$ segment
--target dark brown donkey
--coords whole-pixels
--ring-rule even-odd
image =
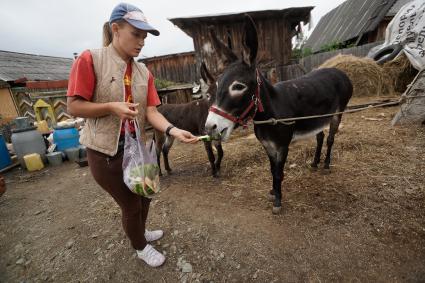
[[[208,71],[204,63],[201,64],[201,76],[208,86],[207,94],[201,99],[182,104],[166,104],[159,106],[158,111],[171,123],[177,127],[188,131],[195,135],[205,135],[205,124],[211,102],[216,91],[216,86],[215,81]],[[220,141],[205,141],[204,144],[208,157],[211,166],[212,174],[215,178],[219,176],[221,161],[223,157],[223,153],[222,146]],[[166,137],[163,132],[155,131],[155,137],[157,152],[158,163],[160,167],[161,151],[164,157],[164,163],[166,171],[170,174],[172,170],[169,165],[168,154],[171,147],[174,141],[174,137]],[[213,144],[217,151],[217,158],[216,160],[213,151],[212,146]]]
[[[256,59],[258,43],[256,28],[251,18],[246,16],[245,33],[243,37],[243,58],[240,59],[211,32],[213,44],[219,60],[218,67],[223,66],[224,70],[218,79],[216,98],[211,107],[206,124],[206,129],[210,134],[221,133],[224,141],[228,138],[234,128],[240,124],[244,124],[253,117],[255,135],[262,144],[269,158],[273,180],[273,188],[270,195],[274,197],[273,213],[278,213],[281,208],[281,183],[283,179],[283,170],[287,158],[289,145],[292,141],[303,136],[316,135],[317,147],[312,167],[317,167],[320,160],[321,151],[324,139],[323,128],[330,126],[329,135],[327,139],[327,151],[324,163],[324,168],[329,169],[332,145],[342,117],[342,114],[326,117],[296,121],[292,123],[266,123],[272,119],[277,119],[329,114],[344,111],[352,93],[352,85],[346,74],[334,68],[316,70],[298,79],[278,83],[271,85],[256,68]]]

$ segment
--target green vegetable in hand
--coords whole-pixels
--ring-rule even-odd
[[[215,134],[210,136],[210,135],[199,136],[198,139],[198,140],[202,141],[206,141],[219,140],[221,139],[221,134],[219,133]]]

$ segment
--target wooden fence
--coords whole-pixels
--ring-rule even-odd
[[[173,104],[186,103],[191,101],[192,99],[192,90],[193,86],[190,84],[186,84],[184,85],[178,85],[171,87],[160,89],[158,90],[158,94],[160,97],[162,104]]]
[[[332,51],[328,52],[320,53],[308,56],[301,59],[298,64],[288,65],[284,66],[276,67],[277,72],[280,80],[288,80],[297,78],[311,71],[319,66],[327,60],[339,54],[343,54],[347,55],[350,54],[359,57],[363,57],[367,55],[370,49],[378,45],[382,44],[382,42],[375,42],[373,43],[367,44],[360,46],[349,48]]]
[[[320,53],[305,57],[299,63],[303,65],[307,72],[309,72],[329,59],[339,54],[343,54],[346,55],[350,54],[359,57],[363,57],[367,55],[370,49],[382,43],[383,42],[376,42],[367,44],[355,47],[337,50],[328,52]]]

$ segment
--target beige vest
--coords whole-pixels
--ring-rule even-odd
[[[90,50],[93,60],[94,70],[96,78],[96,84],[92,102],[98,103],[115,102],[120,102],[125,101],[125,94],[124,79],[127,63],[119,57],[112,45],[100,49]],[[112,114],[103,117],[93,118],[88,118],[81,134],[80,143],[91,149],[101,152],[110,156],[114,156],[117,152],[118,145],[122,122],[118,116]],[[142,138],[145,138],[144,129],[146,115],[147,89],[149,74],[146,66],[133,60],[132,65],[132,72],[131,85],[133,101],[140,104],[137,109],[139,113],[137,117],[142,134]]]

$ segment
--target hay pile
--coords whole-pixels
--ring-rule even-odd
[[[361,58],[350,55],[338,55],[329,59],[319,66],[319,68],[328,68],[333,67],[344,71],[350,79],[353,85],[353,96],[371,96],[392,95],[394,91],[392,83],[389,83],[391,79],[384,71],[383,68],[377,65],[375,61],[369,58]]]
[[[383,70],[388,76],[391,81],[396,92],[403,93],[407,88],[407,87],[412,81],[419,71],[413,68],[410,62],[404,52],[401,52],[401,54],[391,61],[387,62],[383,65]]]

